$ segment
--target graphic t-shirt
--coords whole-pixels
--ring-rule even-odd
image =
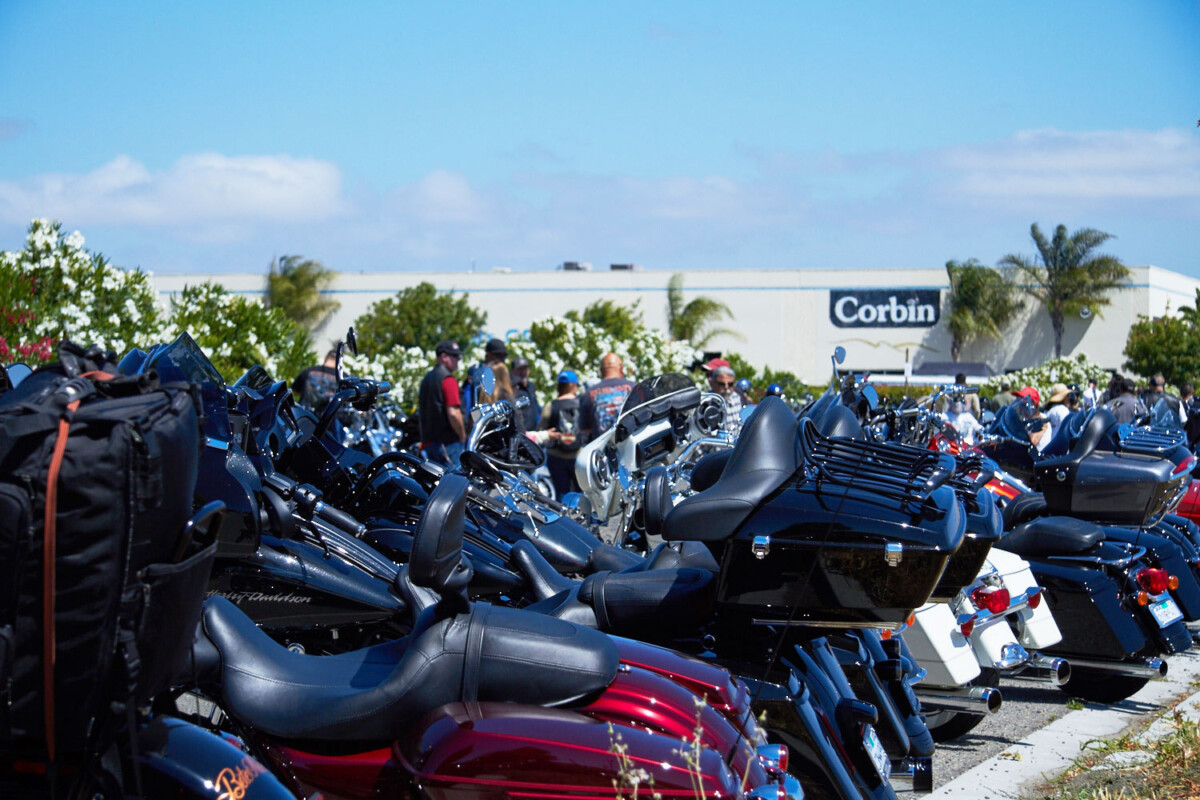
[[[583,399],[584,415],[584,427],[591,429],[593,438],[613,427],[618,416],[623,403],[634,387],[633,383],[623,377],[614,377],[602,380],[586,392]]]

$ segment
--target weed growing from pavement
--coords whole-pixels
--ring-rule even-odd
[[[1138,741],[1140,730],[1114,739],[1089,740],[1081,746],[1086,752],[1067,772],[1032,796],[1041,800],[1200,800],[1200,723],[1189,720],[1176,711],[1172,719],[1172,730],[1165,736],[1146,745]]]

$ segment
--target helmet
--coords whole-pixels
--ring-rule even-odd
[[[776,383],[771,383],[765,391],[765,395],[772,395],[782,397],[784,392],[782,386]]]

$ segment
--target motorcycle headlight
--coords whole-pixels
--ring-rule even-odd
[[[609,468],[608,460],[602,448],[598,448],[592,452],[590,460],[590,470],[593,478],[597,486],[602,489],[606,489],[612,484],[612,474]]]

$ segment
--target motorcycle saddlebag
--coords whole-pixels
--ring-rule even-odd
[[[196,478],[200,427],[195,394],[188,384],[159,385],[155,376],[112,377],[116,370],[97,350],[84,352],[64,342],[58,363],[41,368],[0,398],[0,658],[0,688],[0,774],[9,759],[75,761],[89,748],[88,735],[100,736],[113,704],[140,705],[171,683],[188,650],[216,549],[186,538]],[[45,652],[53,653],[52,665],[44,667]]]
[[[801,443],[809,468],[756,510],[725,545],[718,589],[718,604],[724,614],[746,617],[755,622],[841,627],[897,627],[926,602],[937,585],[949,559],[962,543],[967,520],[954,490],[946,483],[955,472],[954,458],[919,448],[823,437],[810,425],[801,425]]]

